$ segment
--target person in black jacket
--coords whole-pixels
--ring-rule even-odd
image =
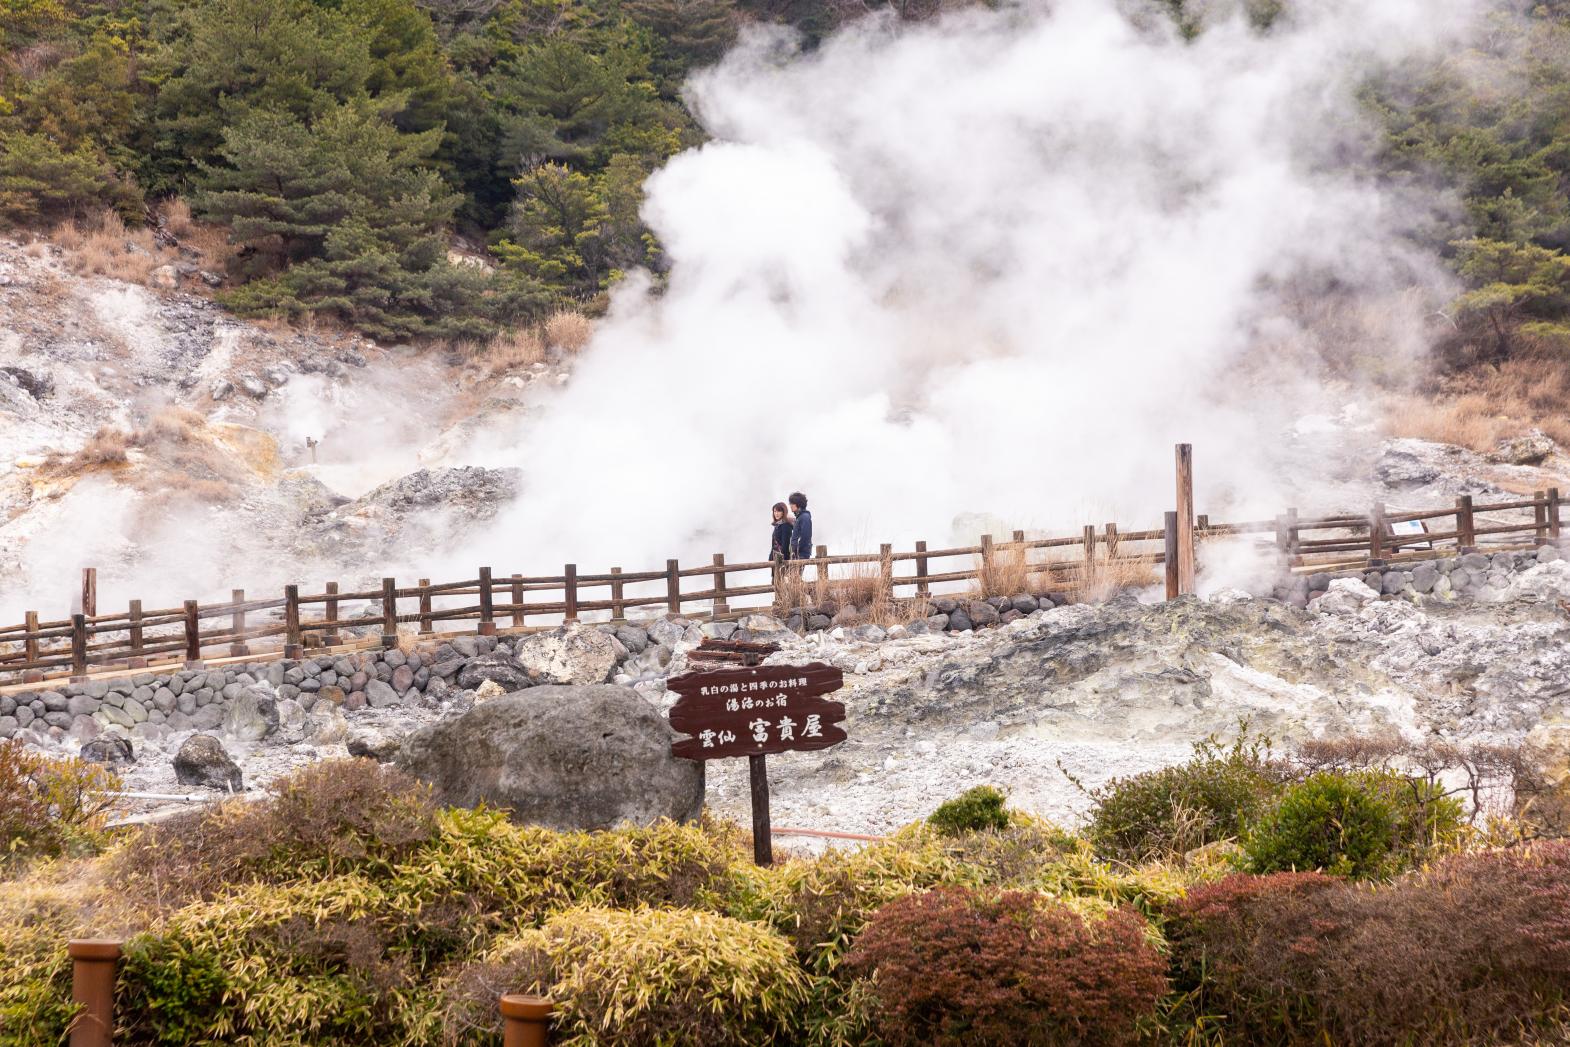
[[[786,504],[778,501],[772,508],[773,522],[770,561],[778,565],[791,558],[793,527]]]
[[[793,492],[788,499],[789,504],[794,513],[795,521],[791,540],[792,558],[800,560],[810,559],[813,555],[811,514],[807,511],[807,497],[800,492]]]

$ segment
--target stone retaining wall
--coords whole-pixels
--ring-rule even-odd
[[[1324,595],[1335,578],[1357,577],[1377,593],[1448,600],[1464,597],[1493,602],[1512,598],[1515,576],[1538,565],[1565,559],[1564,552],[1556,546],[1544,545],[1535,550],[1490,553],[1475,552],[1453,557],[1390,565],[1372,570],[1300,575],[1276,586],[1272,594],[1276,598],[1300,607],[1306,607],[1310,601]]]

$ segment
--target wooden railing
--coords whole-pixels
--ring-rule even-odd
[[[876,553],[831,555],[826,545],[783,572],[768,561],[729,562],[719,553],[706,564],[684,566],[673,558],[657,570],[584,573],[567,563],[559,575],[498,574],[482,566],[473,578],[434,584],[425,578],[410,586],[385,577],[379,587],[349,592],[330,582],[315,593],[288,584],[280,597],[249,599],[243,589],[232,590],[229,601],[149,610],[133,599],[124,612],[96,614],[96,571],[84,570],[80,614],[49,622],[28,611],[22,624],[0,627],[0,685],[163,664],[198,666],[207,658],[297,658],[310,649],[397,644],[400,626],[414,626],[419,638],[471,627],[482,635],[550,628],[564,621],[625,621],[631,612],[669,613],[697,618],[727,618],[766,608],[783,612],[823,596],[872,591],[890,602],[995,588],[1011,563],[1027,589],[1084,594],[1165,567],[1168,597],[1193,590],[1181,575],[1185,538],[1195,544],[1244,535],[1271,535],[1288,568],[1297,572],[1366,570],[1370,566],[1451,555],[1487,544],[1491,549],[1557,542],[1561,532],[1559,492],[1552,488],[1529,497],[1484,505],[1462,496],[1452,508],[1397,512],[1376,504],[1368,514],[1303,519],[1292,509],[1274,519],[1215,525],[1201,514],[1186,531],[1174,511],[1160,530],[1126,531],[1111,523],[1062,537],[1030,538],[1018,530],[1005,542],[984,535],[976,545],[931,550],[925,541],[904,552],[883,544]],[[1430,529],[1423,534],[1397,534],[1398,525],[1416,522]]]

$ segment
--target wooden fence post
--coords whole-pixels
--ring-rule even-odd
[[[563,587],[564,591],[564,622],[576,622],[578,618],[578,600],[577,569],[575,564],[569,563],[564,565]]]
[[[1470,495],[1464,495],[1457,498],[1456,527],[1458,544],[1464,553],[1475,551],[1476,538],[1472,499]]]
[[[1385,503],[1375,503],[1370,514],[1369,523],[1370,566],[1378,566],[1383,563],[1385,556]]]
[[[540,996],[507,994],[500,997],[500,1009],[503,1020],[503,1047],[548,1047],[550,1025],[555,1006],[549,999]]]
[[[926,599],[930,597],[930,588],[928,580],[928,559],[925,554],[927,550],[927,543],[924,539],[915,543],[916,559],[916,574],[917,594],[918,598]]]
[[[893,601],[894,597],[894,585],[892,551],[892,544],[886,543],[880,545],[879,557],[880,577],[881,590],[887,600]]]
[[[1298,556],[1300,549],[1299,524],[1299,513],[1297,507],[1289,507],[1286,512],[1287,526],[1287,551],[1290,556]]]
[[[1084,595],[1088,599],[1090,595],[1090,591],[1096,580],[1096,563],[1095,558],[1096,536],[1096,527],[1086,524],[1082,530],[1083,562],[1083,581]]]
[[[185,668],[189,670],[202,667],[199,607],[196,600],[186,600],[184,604],[184,629],[186,650]]]
[[[1549,539],[1556,540],[1560,537],[1560,494],[1557,487],[1550,487],[1546,493],[1547,502],[1546,511]]]
[[[74,614],[72,618],[71,645],[71,679],[76,680],[85,679],[87,668],[87,654],[86,617],[81,614]]]
[[[624,584],[619,577],[623,572],[621,567],[612,567],[609,572],[613,576],[610,587],[612,608],[611,612],[613,621],[621,621],[625,618],[624,595]]]
[[[823,597],[827,596],[827,585],[829,578],[828,550],[826,545],[817,545],[815,549],[816,579]]]
[[[1194,542],[1194,512],[1192,458],[1192,445],[1182,442],[1175,448],[1178,526],[1178,558],[1180,591],[1184,594],[1191,594],[1195,591],[1196,569]]]
[[[39,614],[35,611],[26,611],[24,617],[25,638],[24,643],[24,659],[29,663],[37,661],[39,657],[39,641],[37,635],[39,628]]]
[[[383,619],[381,641],[383,648],[390,649],[398,646],[397,598],[395,577],[387,577],[382,579],[382,615]]]
[[[1166,594],[1168,600],[1175,599],[1180,593],[1178,562],[1178,515],[1176,511],[1167,511],[1164,516],[1164,534],[1165,544],[1164,559]]]
[[[715,594],[712,604],[712,614],[716,616],[729,613],[727,593],[726,573],[724,569],[725,557],[723,553],[715,553],[711,559],[715,569],[713,577]]]
[[[678,559],[670,559],[666,561],[667,605],[669,613],[679,615],[681,611],[679,564]]]
[[[338,582],[326,582],[325,591],[327,598],[324,604],[324,614],[327,622],[334,623],[339,622],[339,602],[336,595],[340,592]],[[336,625],[331,625],[322,637],[322,644],[327,647],[338,646],[341,642],[341,636]]]
[[[524,588],[521,574],[513,574],[510,579],[510,601],[513,606],[511,618],[511,624],[513,628],[521,628],[524,624]],[[422,581],[422,586],[430,583]]]
[[[97,572],[95,567],[83,567],[82,574],[81,607],[83,615],[89,619],[97,616]]]
[[[1545,544],[1547,540],[1547,491],[1535,491],[1533,510],[1534,511],[1535,537],[1536,544],[1541,545]]]
[[[977,576],[978,588],[984,597],[990,595],[987,591],[993,579],[993,568],[995,560],[993,537],[989,534],[985,534],[980,537],[981,559],[981,566]]]
[[[112,1047],[114,1040],[114,1014],[116,966],[122,952],[122,944],[119,940],[101,939],[73,939],[67,942],[67,953],[72,962],[72,1001],[80,1009],[69,1029],[69,1047]]]
[[[285,585],[284,595],[285,603],[285,636],[284,659],[297,660],[303,656],[303,649],[300,620],[300,611],[298,585]]]
[[[1108,522],[1104,528],[1104,540],[1106,547],[1106,559],[1110,562],[1117,557],[1119,542],[1118,528],[1116,522]]]
[[[128,611],[128,628],[130,649],[131,653],[127,663],[129,668],[146,668],[147,658],[141,653],[144,645],[142,620],[143,616],[142,600],[137,599],[129,600]]]
[[[492,572],[489,566],[478,567],[479,580],[478,580],[480,619],[477,629],[478,635],[494,635],[496,628],[494,621],[494,598]]]
[[[1196,536],[1203,537],[1204,533],[1208,531],[1210,526],[1208,514],[1199,514],[1196,518]]]
[[[236,657],[244,657],[250,653],[249,648],[243,637],[246,626],[246,613],[243,607],[245,600],[245,590],[235,588],[232,592],[232,602],[235,606],[231,620],[231,631],[234,635],[230,648],[230,655]]]
[[[418,580],[418,585],[421,591],[419,597],[419,617],[418,630],[420,635],[425,636],[433,635],[434,630],[431,616],[433,609],[432,597],[429,591],[430,579],[423,578]]]

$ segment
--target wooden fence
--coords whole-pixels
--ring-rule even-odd
[[[1462,496],[1453,508],[1394,512],[1379,504],[1366,514],[1301,519],[1293,509],[1271,520],[1215,525],[1201,514],[1185,529],[1178,512],[1170,512],[1161,530],[1123,531],[1114,522],[1062,537],[1030,538],[1018,531],[1002,543],[984,535],[978,545],[932,549],[923,541],[902,552],[883,544],[876,553],[833,555],[821,544],[813,558],[782,572],[768,561],[730,563],[719,553],[707,564],[684,566],[673,558],[660,570],[583,573],[572,563],[556,575],[499,574],[482,566],[473,578],[439,583],[420,578],[412,587],[389,577],[379,587],[348,592],[329,582],[318,593],[287,585],[281,596],[255,599],[236,588],[227,602],[147,609],[136,599],[122,613],[96,614],[96,571],[84,570],[81,613],[49,622],[28,611],[22,624],[0,627],[0,686],[106,671],[136,671],[163,665],[196,667],[208,659],[299,658],[305,650],[397,644],[400,626],[414,626],[419,638],[471,627],[481,635],[551,628],[564,621],[625,621],[631,612],[720,619],[802,603],[802,590],[875,591],[890,601],[920,599],[947,592],[996,590],[1001,576],[1024,580],[1027,589],[1088,595],[1165,569],[1168,597],[1194,591],[1183,564],[1195,562],[1194,545],[1241,536],[1274,536],[1274,546],[1293,572],[1351,571],[1470,550],[1485,542],[1493,548],[1544,544],[1560,537],[1560,498],[1555,489],[1531,497],[1484,505]],[[1413,523],[1429,529],[1425,533],[1399,534]]]

